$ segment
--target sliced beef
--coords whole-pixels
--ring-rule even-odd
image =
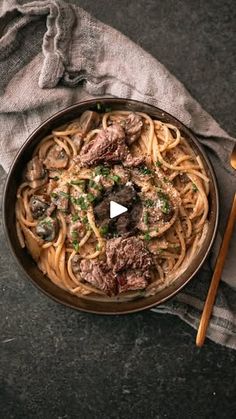
[[[102,130],[90,141],[82,147],[80,154],[78,157],[78,159],[81,165],[88,167],[96,165],[102,162],[124,162],[128,166],[136,165],[140,164],[140,158],[133,158],[130,153],[128,148],[125,142],[125,132],[122,127],[118,124],[114,124],[103,130]]]
[[[141,269],[143,273],[150,268],[152,264],[152,258],[149,252],[144,246],[144,244],[142,240],[136,237],[129,237],[127,238],[118,238],[112,239],[107,241],[106,246],[107,266],[111,269],[116,272],[126,269]]]
[[[110,211],[110,201],[114,201],[122,205],[127,207],[131,206],[136,195],[135,191],[132,187],[128,186],[123,186],[113,189],[109,189],[104,196],[102,201],[95,206],[94,211],[95,214],[98,220],[100,220],[105,219],[103,218],[109,219]]]
[[[121,236],[125,236],[129,234],[130,234],[130,227],[129,229],[130,223],[130,217],[128,213],[127,212],[121,215],[117,218],[116,227],[116,231],[117,235]]]
[[[124,128],[126,135],[126,141],[128,145],[132,144],[135,141],[140,137],[141,132],[143,124],[142,117],[135,113],[130,113],[127,117],[125,121]]]
[[[135,269],[137,270],[129,270],[123,273],[117,275],[118,288],[118,292],[120,293],[130,291],[145,289],[148,285],[148,281],[144,274],[141,270]]]
[[[127,186],[119,185],[109,189],[104,195],[102,201],[97,204],[94,208],[94,213],[98,224],[100,228],[104,226],[109,226],[105,235],[107,237],[112,237],[114,233],[119,236],[124,236],[131,235],[134,231],[138,222],[140,221],[142,213],[142,204],[135,190],[132,186]],[[112,219],[110,219],[110,201],[114,201],[128,208],[128,211],[123,214]]]
[[[80,154],[80,160],[83,166],[90,166],[98,164],[103,161],[111,162],[124,160],[126,157],[128,152],[127,148],[125,144],[125,132],[118,124],[114,124],[106,129],[100,131],[97,136],[90,141],[82,147]]]
[[[108,295],[114,295],[118,293],[133,290],[140,290],[146,288],[150,275],[150,269],[152,265],[152,258],[150,253],[146,250],[142,241],[134,236],[126,239],[120,238],[108,240],[106,246],[106,260],[92,260],[82,259],[79,265],[78,257],[72,264],[72,266],[74,273],[80,272],[80,275],[83,280],[88,282]]]
[[[145,161],[145,157],[143,156],[138,157],[134,157],[129,153],[126,158],[126,159],[123,163],[125,167],[135,167],[139,166]]]
[[[26,181],[28,181],[30,187],[34,189],[44,185],[47,182],[48,178],[47,172],[44,168],[43,166],[43,162],[40,160],[38,156],[36,156],[31,159],[27,165],[26,170],[25,177]]]
[[[69,158],[64,149],[62,148],[58,145],[55,145],[50,148],[48,153],[44,161],[44,165],[48,168],[46,169],[62,169],[66,167],[68,163]]]
[[[110,188],[103,197],[103,200],[94,207],[94,211],[96,219],[100,227],[105,225],[109,226],[106,236],[110,238],[110,232],[115,232],[119,235],[124,235],[131,234],[136,225],[140,219],[142,211],[142,207],[141,202],[138,198],[135,189],[131,186],[125,186],[119,185],[114,188]],[[110,201],[114,201],[128,208],[127,212],[113,219],[110,219]]]
[[[112,271],[107,268],[106,263],[102,261],[94,260],[83,259],[80,263],[80,274],[82,279],[88,282],[96,288],[97,288],[109,295],[115,295],[117,292],[117,283],[115,275]]]

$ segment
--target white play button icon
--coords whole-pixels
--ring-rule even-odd
[[[128,210],[127,208],[122,205],[119,204],[114,201],[110,201],[110,217],[111,219],[117,217],[119,215],[120,215]]]

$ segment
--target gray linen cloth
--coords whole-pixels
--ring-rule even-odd
[[[14,156],[32,130],[53,113],[67,106],[91,97],[112,96],[141,100],[157,106],[177,117],[195,133],[205,148],[215,168],[219,184],[221,203],[221,216],[218,237],[211,260],[215,257],[225,223],[235,189],[235,175],[229,164],[229,157],[235,142],[217,123],[190,95],[179,81],[159,62],[119,32],[96,20],[80,8],[60,0],[27,1],[1,1],[0,11],[0,162],[5,170],[9,169]],[[211,340],[236,349],[236,271],[234,260],[236,239],[234,235],[207,335]],[[158,312],[175,314],[197,329],[212,272],[211,265],[208,261],[190,284],[169,301],[153,310]]]

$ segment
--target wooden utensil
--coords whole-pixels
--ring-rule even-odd
[[[236,193],[235,193],[231,209],[223,239],[216,263],[214,271],[208,293],[202,314],[200,322],[196,339],[196,345],[200,347],[204,344],[206,333],[213,308],[218,288],[228,249],[230,241],[233,231],[235,223],[236,217]],[[231,156],[230,162],[232,167],[236,170],[236,146],[235,146]]]

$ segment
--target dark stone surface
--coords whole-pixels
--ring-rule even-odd
[[[41,294],[19,274],[7,248],[1,230],[0,277],[1,292],[0,303],[0,417],[4,419],[13,418],[78,419],[147,418],[187,419],[236,418],[236,387],[235,370],[236,352],[207,341],[202,350],[195,348],[195,331],[175,317],[158,315],[150,311],[123,317],[103,317],[76,312],[52,302]],[[235,96],[233,88],[235,81],[235,22],[236,8],[234,0],[182,1],[141,0],[137,1],[115,0],[79,0],[79,4],[105,22],[121,30],[158,58],[178,77],[213,116],[231,133],[235,133],[236,123],[233,115],[235,110]],[[1,171],[1,181],[5,177]]]

